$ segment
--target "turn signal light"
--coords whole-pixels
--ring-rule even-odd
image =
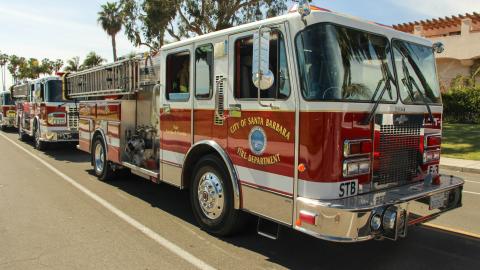
[[[313,213],[302,210],[301,210],[299,214],[299,220],[302,222],[307,223],[313,225],[317,224],[316,223],[316,219],[317,215]]]
[[[433,147],[440,146],[441,144],[442,139],[441,135],[429,135],[427,136],[426,137],[426,146],[429,147]]]
[[[344,157],[350,157],[368,155],[372,152],[373,148],[371,139],[362,139],[360,140],[347,140],[344,142],[344,146],[343,150],[344,154]]]

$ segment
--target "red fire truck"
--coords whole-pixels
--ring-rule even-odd
[[[17,101],[16,124],[20,139],[24,140],[28,137],[33,137],[35,142],[35,148],[40,150],[45,149],[48,143],[78,142],[78,104],[74,101],[67,101],[62,98],[62,80],[57,75],[38,79],[13,87],[12,92],[13,96]]]
[[[111,179],[118,170],[127,168],[133,173],[156,182],[165,182],[182,189],[189,189],[194,214],[201,227],[214,235],[229,235],[240,228],[247,212],[258,216],[258,232],[275,239],[281,224],[325,240],[348,242],[382,238],[395,239],[406,236],[408,226],[430,220],[445,212],[461,206],[463,179],[439,174],[442,118],[442,106],[436,72],[434,53],[441,50],[441,46],[419,37],[403,33],[381,25],[323,10],[311,11],[303,7],[298,12],[232,28],[166,45],[153,57],[123,61],[64,76],[64,91],[67,98],[80,98],[79,149],[90,153],[95,174],[102,180]]]
[[[11,97],[11,93],[9,92],[1,92],[0,95],[0,130],[4,130],[10,127],[13,127],[15,119],[16,112],[15,111],[15,106],[13,101]]]

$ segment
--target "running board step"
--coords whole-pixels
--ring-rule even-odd
[[[259,217],[258,219],[257,228],[257,233],[260,235],[273,240],[277,240],[279,238],[280,230],[280,225],[277,223],[270,220]]]

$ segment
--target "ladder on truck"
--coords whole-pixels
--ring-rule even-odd
[[[23,83],[21,84],[12,86],[11,89],[11,93],[13,98],[16,99],[23,99],[27,98],[28,94],[28,89],[30,85],[29,83]]]
[[[138,89],[139,73],[139,63],[138,59],[126,59],[120,61],[74,73],[68,73],[64,75],[64,91],[66,98],[72,99],[75,98],[81,98],[110,96],[125,95],[132,94]]]

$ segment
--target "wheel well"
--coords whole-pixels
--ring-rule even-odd
[[[193,175],[193,170],[197,162],[199,161],[200,157],[211,154],[215,155],[222,160],[224,160],[222,158],[216,150],[210,146],[205,144],[197,146],[189,152],[187,157],[184,163],[182,177],[182,184],[184,188],[189,188],[190,186]]]

